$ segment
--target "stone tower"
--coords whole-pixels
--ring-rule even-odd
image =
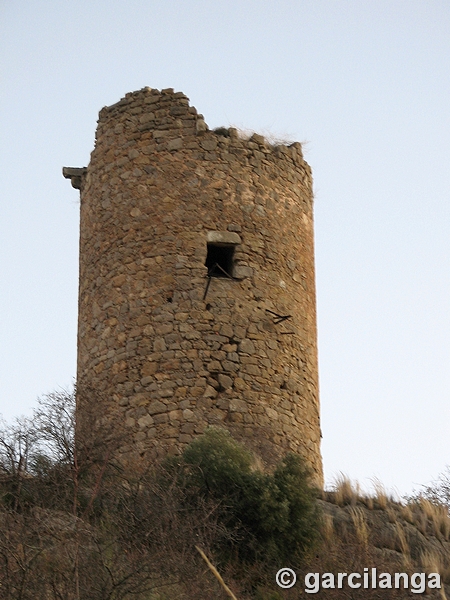
[[[94,425],[97,437],[109,428],[122,436],[117,451],[123,461],[141,456],[146,460],[179,450],[209,425],[220,425],[252,449],[269,465],[289,450],[302,454],[314,472],[317,483],[322,483],[319,413],[311,171],[303,158],[300,144],[271,145],[259,134],[244,140],[234,128],[211,131],[183,93],[145,88],[100,111],[95,147],[88,168],[64,168],[64,174],[81,193],[81,207],[77,398],[77,434],[81,440]]]

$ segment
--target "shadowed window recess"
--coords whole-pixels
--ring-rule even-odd
[[[205,263],[208,270],[208,277],[233,277],[233,261],[235,249],[235,245],[228,244],[207,243],[207,255]]]

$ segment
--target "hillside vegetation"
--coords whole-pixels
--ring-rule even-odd
[[[74,443],[74,393],[56,393],[42,398],[32,420],[23,419],[12,425],[3,424],[0,433],[0,597],[4,600],[202,600],[234,598],[238,600],[272,600],[305,598],[305,574],[363,573],[376,568],[378,573],[438,573],[444,585],[450,585],[450,530],[448,477],[406,502],[393,502],[380,487],[374,497],[363,496],[345,477],[340,479],[331,493],[314,490],[309,483],[309,474],[298,455],[287,455],[270,474],[260,469],[254,456],[222,429],[212,427],[188,446],[183,454],[147,468],[123,469],[108,458],[108,451],[77,454]],[[417,596],[409,589],[356,589],[337,586],[318,590],[313,596],[321,598],[407,598]],[[275,575],[281,567],[290,567],[297,575],[297,583],[291,589],[282,589],[275,584]],[[425,590],[428,598],[446,598],[444,588]]]

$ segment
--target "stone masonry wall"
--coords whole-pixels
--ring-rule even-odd
[[[287,451],[301,452],[313,470],[318,484],[322,482],[319,416],[311,171],[302,156],[300,144],[272,146],[259,134],[243,140],[233,128],[211,131],[184,94],[144,88],[101,110],[94,149],[88,169],[78,169],[73,185],[81,189],[80,268],[77,397],[78,437],[88,435],[90,413],[100,428],[107,423],[121,436],[120,451],[121,460],[138,456],[147,460],[179,450],[210,424],[224,427],[254,450],[269,465]],[[234,252],[228,269],[230,277],[208,277],[207,258],[208,244]]]

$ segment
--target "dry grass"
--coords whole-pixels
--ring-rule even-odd
[[[357,501],[361,497],[359,484],[356,482],[354,485],[348,477],[341,473],[340,475],[336,477],[333,487],[334,497],[334,502],[339,506],[350,505],[355,506]]]
[[[402,515],[404,519],[413,524],[425,535],[431,534],[444,541],[450,541],[450,519],[447,507],[441,504],[433,502],[423,497],[418,497],[406,505],[402,510]]]
[[[428,517],[424,511],[421,508],[417,503],[413,509],[414,520],[414,524],[421,533],[426,536],[428,532]]]
[[[373,510],[374,508],[374,502],[373,497],[369,496],[365,496],[361,498],[361,500],[369,510]]]
[[[345,474],[341,473],[335,478],[332,489],[332,494],[326,497],[327,500],[332,502],[339,506],[343,506],[348,505],[355,506],[358,501],[363,504],[371,511],[375,506],[380,509],[386,510],[390,504],[394,503],[393,497],[387,493],[382,483],[377,479],[373,479],[374,495],[367,495],[362,493],[359,482],[353,482]]]
[[[236,131],[238,137],[242,140],[249,140],[255,133],[264,137],[267,146],[275,147],[280,145],[288,147],[297,141],[295,137],[288,133],[276,133],[267,129],[263,129],[256,132],[248,128],[232,125],[230,127]],[[302,141],[301,146],[303,147],[308,143]],[[216,128],[219,129],[228,129],[228,127],[225,128]]]
[[[394,523],[396,523],[398,519],[398,514],[397,512],[392,505],[387,505],[386,509],[385,509],[389,522]]]
[[[406,521],[413,525],[414,521],[414,514],[409,504],[407,504],[401,507],[401,517]]]
[[[351,517],[354,525],[357,539],[364,547],[368,547],[369,537],[369,529],[367,523],[366,517],[362,509],[358,507],[352,507],[350,510]]]
[[[446,583],[450,583],[450,566],[446,560],[439,553],[431,551],[426,551],[421,554],[420,561],[421,566],[426,573],[438,573],[441,577],[441,582]],[[444,586],[442,586],[440,591],[442,600],[447,600],[447,597],[445,593]]]
[[[410,557],[410,548],[406,538],[405,532],[399,521],[394,524],[398,546],[398,548],[401,553],[403,557],[405,566],[409,566],[411,562]]]
[[[357,572],[356,566],[363,561],[382,566],[386,571],[400,569],[410,573],[422,570],[428,573],[439,573],[443,584],[450,585],[450,519],[448,506],[437,498],[417,496],[407,501],[400,501],[377,480],[373,481],[373,491],[371,495],[362,494],[360,486],[341,473],[335,480],[332,491],[326,492],[324,499],[342,509],[333,508],[324,520],[324,550],[329,555],[323,567],[330,571],[350,568]],[[436,592],[442,600],[450,598],[447,586],[447,596],[443,585],[441,590]],[[350,596],[336,595],[339,600]]]
[[[447,508],[442,505],[433,503],[429,500],[423,498],[419,500],[419,505],[424,514],[427,516],[432,528],[433,532],[438,538],[442,538],[445,540],[449,540],[450,534],[450,518],[448,514]]]
[[[420,496],[405,504],[395,501],[391,494],[387,493],[382,483],[378,479],[373,480],[374,495],[362,495],[360,486],[358,482],[352,482],[349,477],[341,473],[335,478],[332,491],[324,494],[324,499],[341,507],[348,505],[354,507],[359,503],[371,510],[375,507],[387,512],[388,520],[394,524],[400,518],[417,527],[422,534],[426,535],[431,534],[444,541],[450,541],[450,517],[447,506]]]
[[[334,520],[332,515],[328,514],[324,514],[322,518],[322,534],[325,540],[328,541],[333,540],[335,535]]]
[[[384,510],[387,508],[388,504],[392,500],[388,495],[384,486],[377,478],[372,480],[373,486],[375,493],[375,497],[378,507]]]

